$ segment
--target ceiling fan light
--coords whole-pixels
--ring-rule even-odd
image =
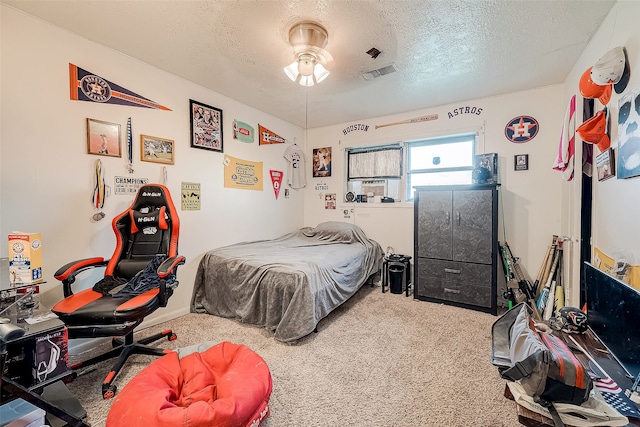
[[[300,56],[298,64],[298,69],[299,73],[306,77],[311,76],[314,72],[314,68],[316,63],[315,59],[310,55],[305,54]]]
[[[330,73],[322,64],[318,63],[316,65],[313,73],[315,77],[316,82],[319,83],[321,82],[328,77]]]
[[[295,82],[299,74],[298,67],[298,61],[293,61],[291,64],[286,67],[284,67],[284,71],[287,76],[293,81]]]
[[[290,29],[289,36],[289,42],[293,49],[296,61],[284,68],[284,71],[291,80],[305,86],[312,86],[324,80],[330,74],[324,65],[332,59],[330,54],[324,50],[328,40],[328,35],[326,29],[317,23],[309,21],[304,21],[295,25]]]
[[[315,84],[314,81],[313,74],[309,76],[301,75],[299,83],[300,83],[300,85],[309,87],[314,85]]]

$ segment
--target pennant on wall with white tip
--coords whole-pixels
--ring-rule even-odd
[[[276,200],[278,199],[279,193],[281,186],[283,178],[283,172],[281,171],[274,170],[270,170],[270,173],[272,184],[274,191]]]
[[[73,64],[69,63],[70,93],[70,99],[73,100],[123,105],[156,109],[171,111],[171,109],[156,103],[116,84],[110,82],[101,77],[96,75]]]
[[[258,123],[259,131],[259,145],[263,145],[278,144],[287,142],[287,140],[271,131]]]

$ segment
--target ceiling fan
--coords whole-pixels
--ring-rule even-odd
[[[333,62],[332,56],[324,49],[328,41],[328,31],[322,26],[312,21],[304,21],[294,25],[289,32],[289,42],[292,48],[294,60],[288,66],[284,67],[285,74],[293,81],[305,86],[312,86],[325,80],[331,72],[326,67]]]

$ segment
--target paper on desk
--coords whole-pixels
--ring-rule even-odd
[[[47,312],[49,313],[44,313],[29,317],[24,319],[26,323],[30,324],[31,325],[57,318],[56,314],[52,312]]]

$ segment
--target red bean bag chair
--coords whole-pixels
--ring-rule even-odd
[[[174,352],[155,360],[134,377],[116,396],[108,414],[106,427],[170,427],[174,426],[197,427],[223,426],[227,427],[258,426],[269,413],[268,403],[272,390],[272,380],[269,368],[261,357],[247,347],[223,341],[203,352],[195,352],[181,358]]]

